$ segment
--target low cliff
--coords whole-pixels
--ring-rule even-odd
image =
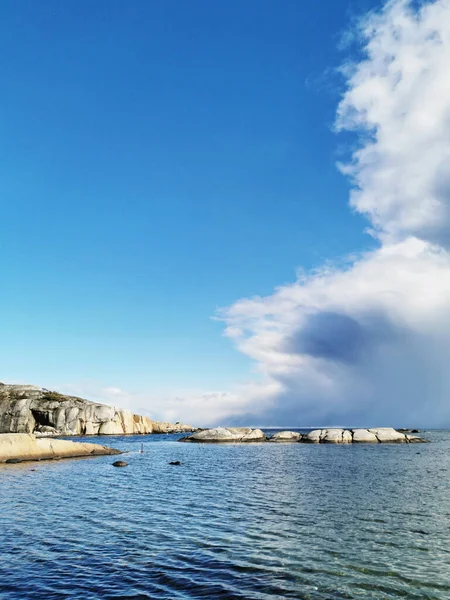
[[[93,402],[80,398],[66,395],[29,385],[9,385],[0,383],[0,433],[28,433],[42,436],[63,435],[115,435],[183,432],[195,431],[194,427],[179,423],[173,424],[165,422],[153,421],[149,417],[136,415],[126,410]]]

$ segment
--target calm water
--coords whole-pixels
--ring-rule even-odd
[[[426,432],[433,445],[363,445],[347,446],[290,444],[286,445],[201,445],[176,443],[177,436],[106,438],[109,445],[130,451],[127,469],[112,468],[113,457],[18,465],[0,467],[0,599],[174,599],[181,598],[271,599],[282,598],[315,599],[367,598],[450,599],[450,432]],[[170,460],[182,460],[182,467],[168,465]],[[146,449],[143,455],[137,453],[143,440]]]

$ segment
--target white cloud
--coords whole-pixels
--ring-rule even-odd
[[[436,422],[450,418],[450,405],[446,402],[450,391],[450,378],[446,373],[447,356],[450,350],[450,256],[446,251],[414,237],[364,255],[346,270],[327,269],[280,288],[272,296],[239,301],[224,312],[224,318],[232,328],[239,328],[242,334],[234,340],[240,350],[256,361],[267,382],[277,382],[284,390],[274,396],[269,410],[254,412],[254,421],[283,424],[327,423],[388,424],[394,420],[397,424],[416,419]],[[430,413],[430,404],[439,409],[436,418]]]
[[[280,391],[280,385],[275,381],[270,383],[263,388],[257,383],[250,382],[246,384],[237,385],[232,391],[222,391],[184,390],[165,392],[145,391],[131,392],[115,387],[108,387],[102,386],[92,381],[85,381],[76,383],[51,386],[66,394],[82,397],[94,401],[112,405],[127,409],[139,414],[150,416],[152,419],[173,422],[179,421],[196,426],[225,423],[229,421],[231,415],[253,412],[256,403],[263,410]]]
[[[415,11],[406,0],[389,1],[380,13],[371,13],[361,24],[359,32],[365,56],[358,64],[346,64],[347,86],[337,113],[337,129],[358,131],[361,141],[349,164],[340,167],[355,183],[350,200],[352,207],[367,217],[382,247],[353,260],[346,269],[329,267],[301,278],[293,284],[280,287],[270,297],[239,300],[222,313],[228,335],[240,351],[253,359],[266,382],[280,385],[269,409],[254,409],[254,421],[289,424],[322,423],[398,424],[416,422],[434,424],[450,423],[450,379],[447,364],[450,351],[450,257],[446,249],[449,238],[450,166],[450,0],[438,0]]]
[[[99,390],[97,396],[145,412],[150,405],[152,416],[201,424],[228,423],[298,425],[335,424],[380,426],[385,425],[450,425],[450,256],[448,251],[450,227],[450,0],[437,0],[414,10],[407,0],[389,1],[381,12],[368,14],[357,32],[365,57],[358,63],[345,65],[346,89],[337,110],[337,130],[357,131],[361,143],[348,164],[341,167],[354,183],[349,204],[367,217],[380,248],[349,260],[345,268],[328,266],[279,288],[269,297],[244,299],[221,311],[225,332],[237,349],[255,361],[255,380],[225,392],[184,391],[169,395],[119,393],[115,390]]]
[[[377,233],[383,241],[395,241],[409,235],[416,235],[423,239],[448,243],[450,222],[448,213],[450,198],[450,79],[447,74],[450,61],[450,0],[440,0],[425,5],[420,11],[413,10],[407,0],[389,1],[382,12],[370,15],[362,21],[359,33],[363,40],[366,59],[356,64],[345,66],[349,74],[346,91],[338,108],[337,128],[343,130],[355,130],[363,133],[366,141],[354,154],[351,164],[344,166],[342,170],[353,179],[355,186],[351,196],[351,205],[370,219]]]

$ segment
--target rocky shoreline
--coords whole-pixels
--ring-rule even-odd
[[[282,443],[345,444],[372,443],[424,443],[428,441],[417,436],[401,432],[392,428],[350,429],[329,428],[312,430],[307,433],[301,433],[293,431],[280,431],[269,437],[260,429],[242,428],[225,428],[220,427],[197,432],[190,436],[182,438],[178,441],[197,443],[253,443],[257,442]]]
[[[123,409],[89,401],[84,399],[29,385],[12,385],[0,383],[0,433],[24,433],[33,434],[38,437],[107,435],[128,435],[162,433],[180,433],[197,431],[195,427],[178,422],[174,424],[167,422],[155,421],[146,416],[137,415]]]
[[[121,454],[121,451],[98,444],[41,438],[37,438],[31,434],[0,434],[0,463],[17,463],[29,461],[52,460],[56,460],[66,458],[88,457],[106,455],[114,455]]]

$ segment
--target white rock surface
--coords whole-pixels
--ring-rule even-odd
[[[33,386],[0,384],[0,433],[31,433],[51,435],[47,428],[53,428],[56,435],[114,435],[160,433],[194,431],[194,427],[178,423],[174,424],[163,422],[154,421],[147,417],[133,414],[129,411],[115,407],[92,402],[76,397],[68,396]]]
[[[323,433],[320,439],[320,443],[343,443],[343,437],[344,429],[329,429],[323,430]]]
[[[289,431],[281,431],[274,434],[268,441],[273,442],[292,442],[334,444],[370,443],[408,443],[426,442],[421,438],[402,434],[391,428],[363,429],[346,430],[338,428],[314,430],[306,434]],[[253,430],[249,428],[227,428],[220,427],[202,431],[179,441],[196,442],[232,442],[237,443],[255,441],[266,441],[266,437],[263,431],[259,429]]]
[[[287,443],[296,442],[300,441],[302,438],[302,434],[297,432],[289,431],[280,431],[271,436],[269,440],[271,442]]]
[[[344,430],[342,438],[342,443],[346,444],[354,442],[353,441],[353,439],[351,431],[347,430]]]
[[[353,437],[353,443],[378,443],[378,440],[374,433],[371,432],[366,429],[352,429]]]
[[[221,427],[216,427],[218,428],[209,429],[194,433],[194,434],[188,437],[183,439],[183,441],[208,443],[211,442],[219,443],[224,442],[238,442],[243,437],[241,433],[233,432],[228,429]]]
[[[407,441],[406,436],[402,433],[399,432],[392,428],[378,428],[376,429],[369,429],[369,432],[374,434],[377,438],[379,442],[384,443],[406,443]]]
[[[244,443],[257,442],[265,442],[267,438],[266,437],[265,433],[260,429],[253,429],[255,430],[251,430],[244,435],[240,440],[240,441]]]
[[[312,430],[302,437],[302,442],[311,443],[320,443],[320,442],[325,430]]]
[[[236,443],[265,442],[267,438],[261,429],[241,428],[228,428],[219,427],[198,432],[197,432],[190,436],[181,440],[187,442],[212,443],[221,443],[232,442]]]
[[[100,455],[111,455],[120,454],[119,451],[98,444],[74,442],[65,440],[58,440],[45,438],[39,439],[30,434],[0,434],[0,464],[12,460],[24,461],[41,460]]]

